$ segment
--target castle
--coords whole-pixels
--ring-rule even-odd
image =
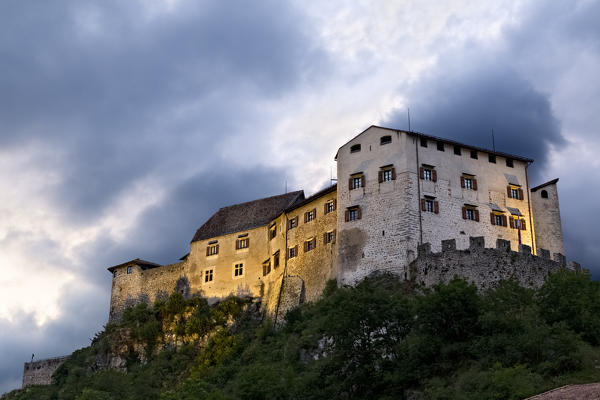
[[[326,188],[308,197],[298,191],[221,208],[197,230],[191,241],[189,253],[173,264],[161,265],[140,258],[107,268],[113,274],[109,321],[118,321],[126,307],[143,301],[150,302],[178,290],[185,296],[198,294],[214,301],[232,294],[261,298],[262,309],[278,323],[286,311],[321,294],[328,280],[336,279],[339,285],[354,284],[372,273],[387,271],[426,287],[459,276],[484,289],[503,279],[513,278],[526,287],[540,286],[548,274],[566,266],[563,243],[556,179],[531,188],[527,169],[533,160],[414,132],[371,126],[340,147],[336,155],[338,184]],[[37,361],[25,364],[23,384],[49,384],[52,373],[64,359]],[[569,268],[580,269],[578,263],[569,263]]]
[[[556,179],[530,189],[528,167],[533,160],[523,157],[484,149],[424,134],[375,126],[371,126],[340,147],[336,155],[338,184],[324,189],[305,199],[302,190],[222,208],[197,230],[190,244],[190,252],[177,263],[165,266],[137,259],[108,268],[113,277],[109,320],[118,319],[125,307],[140,301],[151,301],[177,290],[184,294],[199,293],[208,298],[217,299],[232,294],[260,297],[265,310],[276,318],[291,306],[318,298],[328,279],[337,279],[338,284],[352,284],[377,271],[388,271],[408,279],[414,279],[408,267],[417,259],[419,244],[431,243],[431,250],[440,252],[442,240],[454,239],[456,249],[467,249],[471,237],[483,237],[482,247],[496,247],[497,241],[510,250],[528,247],[533,255],[543,254],[543,259],[550,259],[549,254],[557,254],[560,265],[564,251]]]

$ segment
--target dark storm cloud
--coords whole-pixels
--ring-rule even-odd
[[[550,146],[565,143],[560,131],[560,124],[553,114],[548,97],[534,89],[531,84],[522,78],[506,64],[488,63],[472,58],[468,58],[457,65],[442,64],[436,71],[409,90],[408,98],[411,114],[411,129],[491,149],[492,143],[491,129],[494,131],[497,150],[534,159],[537,167],[545,165]],[[407,123],[406,110],[401,110],[386,123],[391,126],[405,127]]]
[[[68,2],[38,3],[8,2],[0,15],[0,44],[4,70],[0,77],[0,144],[17,147],[25,140],[39,139],[57,152],[63,166],[62,180],[49,195],[68,210],[70,218],[85,222],[99,213],[134,180],[155,172],[165,157],[197,157],[209,164],[215,149],[216,136],[221,140],[241,133],[240,128],[259,111],[253,105],[258,101],[281,96],[301,82],[312,79],[323,69],[326,59],[303,30],[308,25],[296,10],[279,2],[267,0],[253,3],[212,1],[183,3],[181,8],[150,17],[141,9],[143,2]]]

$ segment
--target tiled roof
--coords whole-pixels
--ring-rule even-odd
[[[236,232],[247,230],[268,224],[272,220],[287,208],[299,201],[304,200],[304,191],[297,191],[288,193],[221,208],[203,225],[197,230],[191,242],[203,240]]]
[[[115,268],[121,267],[127,265],[137,265],[141,267],[143,270],[152,268],[161,267],[162,265],[148,261],[137,258],[133,260],[132,260],[107,268],[110,272],[113,272]]]

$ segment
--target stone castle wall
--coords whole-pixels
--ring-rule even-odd
[[[532,255],[530,246],[520,245],[518,252],[511,250],[510,241],[498,239],[496,248],[484,248],[484,237],[470,237],[470,244],[468,248],[463,250],[456,250],[456,240],[446,240],[441,243],[442,251],[435,253],[431,252],[431,244],[427,243],[419,246],[417,258],[409,266],[409,279],[422,286],[429,287],[439,283],[447,283],[456,277],[461,278],[476,285],[479,289],[483,290],[493,287],[501,280],[515,279],[522,286],[531,288],[540,287],[544,282],[549,274],[556,272],[565,265],[565,256],[556,252],[551,260],[549,251],[540,249],[539,256]],[[571,263],[568,267],[579,270],[579,264]]]
[[[24,363],[24,368],[22,386],[22,388],[33,385],[50,385],[52,382],[52,375],[70,356],[66,356],[62,357],[58,357]]]

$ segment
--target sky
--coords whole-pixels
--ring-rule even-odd
[[[308,195],[328,184],[335,171],[334,154],[341,145],[372,124],[407,130],[407,108],[414,130],[491,149],[490,129],[494,129],[497,150],[536,159],[530,168],[532,187],[557,177],[567,259],[575,259],[600,279],[600,213],[594,212],[600,199],[600,23],[600,1],[549,2],[544,0],[480,2],[461,0],[332,1],[322,2],[258,0],[252,2],[223,0],[39,1],[4,0],[0,5],[0,355],[0,393],[20,387],[24,361],[67,354],[86,345],[107,321],[112,277],[105,268],[138,257],[161,263],[172,263],[188,252],[193,232],[220,207],[301,188]]]

